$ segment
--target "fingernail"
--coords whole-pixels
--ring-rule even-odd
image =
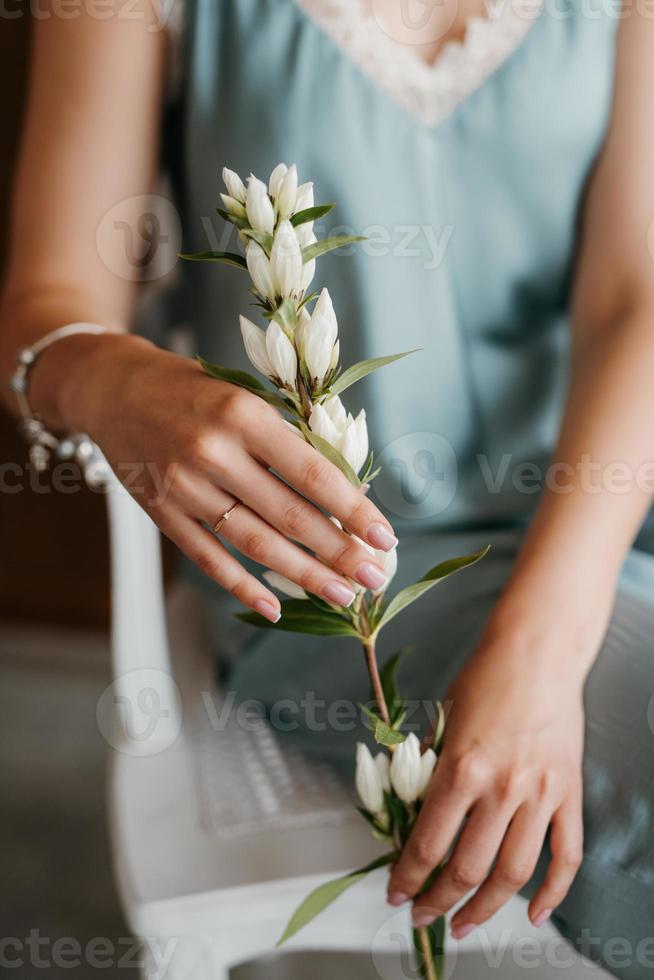
[[[399,906],[403,904],[409,900],[409,896],[404,893],[396,891],[392,891],[388,893],[387,900],[390,905],[395,906]]]
[[[395,536],[385,525],[378,523],[374,523],[369,526],[367,533],[367,540],[373,547],[385,551],[389,551],[398,545],[398,540]]]
[[[257,601],[254,606],[254,609],[261,615],[272,623],[277,623],[281,617],[281,612],[278,607],[277,607],[270,602],[262,599]]]
[[[459,925],[452,925],[451,930],[452,935],[456,940],[461,940],[471,933],[475,927],[475,924],[467,923]]]
[[[550,917],[552,915],[553,909],[543,909],[533,920],[533,925],[538,928],[542,926]]]
[[[358,581],[367,588],[375,590],[383,587],[387,583],[387,578],[379,568],[370,562],[363,562],[356,571],[355,576]]]
[[[423,911],[421,912],[417,912],[413,914],[412,919],[414,927],[418,928],[429,925],[434,922],[437,916],[433,913]]]
[[[338,581],[329,581],[324,586],[322,590],[322,594],[330,603],[342,606],[349,606],[355,598],[354,591]]]

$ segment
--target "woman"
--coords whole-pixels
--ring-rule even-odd
[[[644,978],[654,956],[654,766],[648,708],[654,690],[652,556],[633,544],[651,504],[654,284],[647,232],[654,213],[654,142],[650,106],[654,88],[654,23],[637,7],[506,5],[488,18],[480,0],[399,6],[388,0],[197,0],[187,5],[179,89],[166,131],[187,250],[204,248],[221,165],[265,177],[277,160],[294,161],[324,201],[337,200],[339,219],[370,236],[366,251],[323,259],[319,279],[330,286],[346,343],[343,361],[420,346],[423,352],[375,375],[356,395],[370,410],[372,440],[387,464],[375,492],[360,497],[337,471],[287,431],[272,409],[247,394],[204,376],[196,364],[126,333],[134,298],[120,236],[95,244],[104,216],[121,204],[121,221],[137,225],[139,197],[153,186],[166,44],[150,4],[115,3],[113,11],[80,8],[76,17],[42,16],[36,24],[30,97],[15,193],[11,259],[3,306],[0,367],[9,378],[19,351],[63,324],[89,322],[113,328],[112,333],[72,335],[49,345],[30,374],[29,400],[52,430],[89,432],[116,467],[137,459],[171,478],[163,495],[148,487],[138,497],[158,524],[214,583],[274,621],[280,601],[236,556],[239,551],[333,602],[348,604],[351,578],[376,589],[382,565],[325,518],[320,506],[377,549],[390,550],[400,536],[400,573],[407,582],[446,555],[494,543],[490,558],[443,586],[391,640],[416,644],[403,681],[410,696],[446,695],[452,702],[447,741],[416,830],[389,883],[390,904],[411,900],[469,819],[441,875],[413,912],[418,924],[448,910],[471,888],[478,889],[451,921],[457,937],[486,921],[514,892],[528,885],[530,920],[539,925],[552,914],[561,931],[620,977]],[[229,683],[268,702],[313,692],[326,700],[365,697],[361,665],[322,638],[286,640],[271,632],[234,663]],[[243,360],[236,314],[244,309],[243,279],[204,265],[185,269],[178,297],[202,355],[233,367]],[[309,751],[351,755],[352,733],[312,735],[306,722],[298,726]],[[227,631],[232,605],[212,592],[222,656],[242,650],[245,634]],[[221,534],[230,551],[204,529],[241,500]]]

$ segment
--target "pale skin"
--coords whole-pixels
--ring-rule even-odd
[[[604,468],[619,461],[634,474],[651,459],[654,404],[654,265],[647,246],[648,227],[654,215],[654,136],[650,120],[654,87],[654,22],[631,10],[619,28],[615,97],[609,133],[584,202],[571,311],[573,351],[568,399],[555,457],[566,492],[545,490],[515,567],[474,653],[448,693],[452,704],[444,747],[415,830],[389,881],[389,899],[394,905],[412,899],[418,926],[449,910],[476,889],[454,916],[451,930],[459,936],[487,920],[530,878],[549,827],[552,857],[545,880],[529,905],[530,920],[540,925],[564,898],[582,859],[583,687],[609,619],[619,570],[652,499],[649,487],[633,479],[619,492],[601,479],[598,492],[588,492],[576,468],[585,455]],[[273,620],[278,616],[279,599],[239,564],[201,524],[211,524],[237,499],[244,501],[222,532],[237,548],[310,590],[345,605],[351,596],[350,577],[376,589],[380,564],[325,518],[311,501],[338,517],[346,528],[378,548],[393,547],[392,527],[371,501],[353,490],[339,472],[286,429],[274,411],[251,395],[205,377],[196,365],[126,333],[135,288],[115,272],[125,260],[116,253],[111,273],[95,249],[95,229],[112,205],[148,191],[154,171],[163,56],[162,37],[143,20],[93,19],[84,14],[73,20],[42,20],[35,25],[33,78],[14,198],[11,261],[2,305],[0,376],[9,377],[18,350],[65,322],[91,321],[115,328],[112,336],[68,338],[48,350],[33,372],[31,399],[51,427],[87,431],[115,464],[146,458],[171,479],[163,501],[150,487],[138,498],[163,530],[220,585]],[[430,25],[414,54],[431,61],[479,5],[459,4],[454,14],[447,3],[436,5],[452,23],[437,39]],[[408,43],[397,31],[389,3],[369,0],[398,43]],[[431,870],[444,861],[446,866],[429,892],[416,898]],[[307,545],[318,557],[309,557],[295,542]]]

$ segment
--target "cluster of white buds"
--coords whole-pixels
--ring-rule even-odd
[[[370,457],[365,411],[360,411],[356,418],[347,412],[339,397],[329,395],[329,387],[338,368],[339,356],[338,324],[328,289],[323,289],[310,312],[302,300],[315,272],[315,258],[304,262],[302,250],[316,241],[312,220],[302,220],[303,213],[314,206],[313,183],[298,184],[297,167],[281,163],[274,168],[267,185],[252,174],[246,185],[235,172],[226,168],[222,172],[227,192],[220,196],[227,213],[233,216],[245,241],[246,264],[256,292],[268,309],[275,312],[284,301],[291,301],[295,314],[282,320],[273,317],[265,331],[243,315],[240,324],[246,353],[252,365],[286,394],[299,397],[299,385],[305,385],[308,399],[303,401],[304,416],[310,430],[339,452],[357,475]],[[295,226],[291,221],[299,214],[300,222]]]
[[[247,187],[234,171],[224,168],[223,177],[228,193],[220,195],[226,211],[246,227],[246,260],[248,269],[256,290],[263,298],[271,302],[283,298],[301,299],[313,279],[315,272],[315,259],[303,260],[302,249],[316,241],[312,221],[304,222],[295,228],[290,220],[302,211],[313,206],[313,185],[309,183],[299,186],[296,165],[287,168],[285,164],[279,164],[272,172],[268,186],[252,174],[248,179]],[[268,255],[261,243],[260,235],[270,236],[272,242]]]
[[[406,804],[410,805],[424,798],[437,761],[436,753],[431,747],[421,754],[419,741],[414,733],[409,733],[406,739],[395,747],[391,759],[384,751],[373,757],[365,744],[361,743],[357,744],[355,783],[358,794],[365,809],[378,819],[385,813],[384,793],[394,792],[396,796]]]

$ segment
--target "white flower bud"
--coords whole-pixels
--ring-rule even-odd
[[[226,212],[239,218],[246,218],[246,211],[244,205],[236,199],[226,194],[221,193],[220,196]]]
[[[322,317],[312,317],[305,331],[304,357],[310,377],[320,385],[329,369],[331,360],[334,342],[331,335],[328,322]]]
[[[309,425],[310,429],[337,449],[340,438],[340,434],[337,428],[322,404],[317,403],[313,406],[309,421]]]
[[[301,283],[302,292],[305,293],[313,280],[316,268],[316,260],[313,259],[303,264]]]
[[[322,404],[325,410],[338,430],[342,430],[345,426],[347,421],[347,414],[342,401],[339,396],[332,396],[325,400]]]
[[[304,349],[306,338],[306,330],[311,321],[306,307],[302,307],[298,313],[298,317],[297,324],[295,329],[294,338],[296,349],[301,359],[304,359]]]
[[[280,162],[273,170],[270,176],[269,181],[268,188],[270,196],[274,199],[278,196],[282,183],[288,171],[286,164]]]
[[[239,175],[235,172],[224,166],[222,173],[224,183],[230,196],[244,205],[246,199],[246,189],[244,184]]]
[[[309,245],[317,243],[317,238],[314,232],[313,226],[313,222],[307,222],[294,229],[299,244],[302,249]]]
[[[398,797],[407,804],[412,804],[417,800],[419,788],[421,783],[421,766],[420,743],[415,734],[411,732],[404,741],[397,745],[394,751],[390,766],[390,776],[393,789]]]
[[[283,385],[294,389],[297,375],[297,357],[294,347],[277,322],[273,321],[269,324],[266,333],[266,349],[272,368],[274,376],[279,379]]]
[[[254,324],[242,314],[239,318],[242,335],[246,353],[250,361],[256,369],[267,377],[271,377],[274,373],[267,351],[266,342],[266,332]]]
[[[276,202],[277,209],[282,220],[289,218],[293,213],[295,209],[298,186],[298,182],[297,169],[296,165],[292,165],[288,170],[281,183],[277,197]]]
[[[335,342],[338,331],[338,326],[336,317],[330,295],[327,289],[323,288],[318,299],[315,304],[311,315],[317,317],[323,318],[327,321],[330,332],[333,336],[333,342]]]
[[[314,207],[314,183],[309,181],[304,183],[297,188],[297,193],[295,207],[295,213]]]
[[[306,592],[298,585],[279,573],[272,571],[267,571],[263,573],[263,577],[274,589],[283,593],[294,599],[308,599]]]
[[[420,778],[418,786],[418,798],[423,799],[425,795],[432,777],[437,760],[436,754],[432,748],[428,748],[421,756],[420,763]]]
[[[250,239],[246,248],[246,261],[249,273],[256,290],[264,297],[268,299],[275,299],[275,289],[269,260],[264,251],[258,243]]]
[[[339,361],[340,351],[340,340],[337,339],[332,349],[332,356],[330,362],[330,369],[334,370],[333,369],[337,367]]]
[[[270,265],[274,284],[278,295],[286,297],[302,291],[302,260],[301,251],[293,228],[289,221],[282,221],[277,230],[275,235],[271,252]]]
[[[355,420],[350,413],[340,439],[339,450],[357,474],[368,458],[368,437],[365,410],[361,409]]]
[[[339,398],[329,398],[323,404],[314,404],[309,420],[309,428],[325,439],[341,453],[357,474],[368,457],[368,437],[364,410],[354,419],[351,414],[347,414]],[[307,327],[307,340],[305,344],[305,354],[308,347],[308,333],[311,328]]]
[[[355,785],[359,796],[364,808],[373,815],[381,814],[384,810],[383,785],[379,770],[367,746],[363,743],[358,743],[356,753]]]
[[[275,223],[275,215],[273,206],[264,183],[254,176],[249,177],[245,203],[247,216],[252,229],[272,234]]]

